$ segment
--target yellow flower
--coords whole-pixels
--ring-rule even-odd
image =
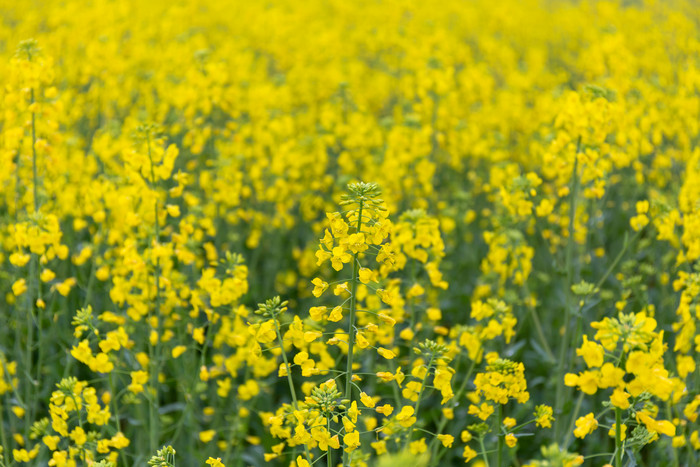
[[[16,450],[18,449],[13,449],[13,457],[16,462],[28,462],[30,461],[29,452],[24,449]]]
[[[627,427],[625,424],[621,424],[621,440],[625,440],[626,438],[626,433]],[[613,424],[608,433],[610,437],[615,437],[616,435],[616,424]]]
[[[359,280],[364,284],[366,284],[370,282],[373,274],[372,270],[364,267],[359,270]]]
[[[322,336],[322,333],[319,331],[307,331],[303,333],[303,338],[306,343],[310,343],[314,341],[318,338]]]
[[[303,351],[296,354],[293,359],[293,362],[298,365],[302,365],[309,357],[309,353]]]
[[[353,423],[357,423],[357,419],[359,414],[359,410],[356,401],[353,401],[350,407],[347,412],[348,416],[352,421]]]
[[[581,391],[587,394],[596,394],[598,387],[598,381],[600,376],[598,372],[585,371],[577,375],[569,373],[565,375],[565,385],[570,386],[578,386]]]
[[[13,283],[12,285],[12,289],[13,293],[15,296],[19,296],[26,292],[28,288],[26,280],[22,278]]]
[[[106,354],[101,352],[96,355],[89,361],[88,365],[92,371],[102,373],[107,373],[111,372],[114,368],[114,364],[109,360],[109,356]]]
[[[627,393],[622,389],[618,387],[614,390],[612,395],[610,396],[610,400],[613,405],[618,408],[624,410],[628,409],[630,407],[630,403],[628,400],[631,395]]]
[[[467,443],[472,440],[473,437],[471,433],[467,430],[463,430],[460,434],[460,438],[463,443]]]
[[[177,205],[170,204],[166,205],[166,210],[169,216],[176,218],[180,216],[180,207]]]
[[[508,447],[514,447],[517,443],[517,439],[514,434],[510,433],[505,436],[505,441]]]
[[[225,466],[221,460],[221,458],[217,458],[215,459],[211,457],[209,457],[205,463],[211,466],[212,467],[225,467]]]
[[[182,345],[177,345],[179,346],[176,346],[172,349],[171,354],[172,358],[176,359],[183,354],[186,350],[186,346]]]
[[[269,320],[259,324],[255,335],[258,342],[263,343],[269,343],[273,342],[276,338],[275,325],[273,320]],[[203,328],[197,328],[201,330],[201,342],[197,341],[202,344],[204,340]],[[197,340],[196,336],[194,340]]]
[[[260,333],[258,338],[259,342],[266,343],[271,342],[275,337],[274,331],[268,327],[263,329]],[[199,327],[194,329],[192,334],[195,341],[201,345],[203,344],[205,339],[204,328]]]
[[[359,253],[365,251],[369,246],[365,242],[365,237],[364,233],[355,233],[348,236],[347,240],[348,244],[348,248],[354,253]]]
[[[375,407],[375,403],[372,397],[371,397],[364,392],[360,392],[360,399],[361,401],[366,407],[373,408]]]
[[[536,418],[536,425],[545,428],[551,428],[551,423],[554,419],[553,414],[553,409],[545,404],[536,406],[534,415]]]
[[[369,341],[365,338],[363,333],[359,331],[358,330],[356,334],[356,338],[355,342],[359,348],[363,349],[369,346]]]
[[[331,262],[333,268],[337,271],[342,270],[344,263],[348,263],[352,260],[353,256],[346,252],[344,248],[340,246],[337,246],[332,249],[332,253]]]
[[[442,313],[440,309],[435,307],[431,307],[426,310],[426,315],[429,320],[434,321],[438,321],[443,318],[442,317]]]
[[[354,431],[344,435],[343,439],[343,443],[345,447],[344,450],[347,452],[352,452],[360,446],[359,431]]]
[[[441,442],[444,447],[451,448],[454,441],[454,437],[452,435],[446,434],[441,434],[437,436],[437,439]]]
[[[426,452],[427,448],[426,441],[425,443],[425,438],[421,438],[420,440],[414,441],[409,444],[409,450],[413,455],[417,455]]]
[[[312,293],[315,297],[320,297],[326,289],[327,289],[329,284],[319,278],[315,278],[311,281],[314,286]]]
[[[214,437],[216,435],[216,431],[212,429],[208,430],[202,431],[199,434],[199,438],[201,442],[205,443],[209,443]]]
[[[414,408],[411,406],[404,406],[401,410],[397,415],[396,418],[403,427],[410,427],[415,423],[417,419],[413,416],[414,412]]]
[[[79,427],[75,427],[70,433],[70,437],[76,445],[82,446],[87,440],[87,436],[83,428]]]
[[[31,259],[31,255],[24,253],[15,252],[9,255],[9,260],[11,264],[18,267],[22,267],[26,265]]]
[[[310,308],[309,313],[310,317],[315,321],[321,321],[327,311],[327,307],[325,306],[316,306]]]
[[[656,420],[649,416],[645,409],[637,413],[637,420],[645,424],[646,428],[651,432],[659,433],[671,437],[675,436],[676,432],[676,426],[672,423],[668,421],[664,420]]]
[[[386,453],[387,451],[386,441],[382,440],[370,443],[371,447],[375,450],[377,456],[379,456]]]
[[[477,456],[477,452],[469,446],[468,445],[464,447],[464,450],[462,455],[465,459],[465,463],[467,463],[473,459]]]
[[[40,275],[40,278],[42,282],[49,282],[55,278],[56,276],[54,272],[52,270],[48,269],[43,269]]]
[[[475,415],[480,419],[485,421],[494,411],[494,407],[487,403],[482,403],[480,406],[470,405],[468,410],[468,414]]]
[[[332,309],[332,310],[328,318],[329,321],[336,322],[340,321],[343,317],[342,312],[342,306],[337,306]]]
[[[58,443],[59,443],[61,438],[58,436],[53,436],[47,435],[42,438],[42,440],[44,443],[51,451],[55,451],[57,448]]]
[[[583,335],[583,343],[581,347],[576,350],[576,354],[583,357],[586,364],[589,368],[594,367],[600,367],[603,363],[604,353],[604,349],[601,345],[594,342],[588,341],[587,336]]]
[[[585,436],[591,433],[598,427],[598,423],[595,418],[593,413],[590,413],[585,416],[578,418],[575,423],[577,428],[574,431],[574,435],[579,438],[585,438]]]

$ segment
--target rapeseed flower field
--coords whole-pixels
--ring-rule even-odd
[[[37,0],[0,3],[0,467],[348,466],[692,466],[700,464],[700,11],[695,0],[472,0],[414,1]]]

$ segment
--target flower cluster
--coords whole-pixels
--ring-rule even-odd
[[[700,449],[698,376],[700,344],[700,137],[698,8],[693,0],[646,2],[511,0],[359,2],[277,0],[273,2],[44,0],[37,2],[4,2],[0,33],[0,467],[27,465],[249,465],[438,466],[468,462],[492,465],[697,465]]]

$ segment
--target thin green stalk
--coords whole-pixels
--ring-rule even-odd
[[[498,466],[502,466],[502,460],[504,443],[504,439],[503,434],[501,429],[502,417],[502,405],[497,403],[496,420],[495,419],[496,427],[497,440],[496,465]]]
[[[487,452],[486,452],[483,440],[483,436],[479,437],[479,441],[481,453],[483,459],[486,467],[490,467],[490,464],[489,464]]]
[[[33,181],[33,197],[34,213],[38,213],[39,209],[38,194],[38,173],[37,164],[36,141],[36,114],[32,109],[31,116],[31,125],[32,147],[32,159]],[[35,95],[33,87],[30,94],[30,100],[31,104],[35,104]]]
[[[113,372],[110,372],[108,376],[108,383],[111,395],[112,409],[114,413],[115,426],[116,432],[121,432],[120,427],[119,412],[117,402],[117,395],[114,382],[113,376]]]
[[[294,411],[298,410],[298,401],[292,378],[291,374],[291,370],[283,343],[280,331],[279,324],[277,316],[273,317],[275,328],[276,334],[280,347],[281,352],[285,366],[287,375],[287,379],[293,403]],[[304,443],[304,448],[306,456],[308,461],[311,462],[312,460],[308,446]]]
[[[293,402],[294,409],[298,411],[298,406],[297,397],[292,378],[291,374],[291,370],[286,353],[284,349],[281,335],[278,322],[276,318],[274,318],[275,324],[275,329],[281,352],[285,365],[287,377],[288,384]]]
[[[575,337],[574,342],[576,343],[580,342],[582,331],[582,312],[583,306],[590,296],[597,292],[617,266],[630,246],[636,240],[640,234],[641,230],[640,229],[630,240],[626,235],[623,242],[623,247],[608,268],[595,285],[592,291],[583,297],[578,308],[578,313]],[[565,441],[563,445],[566,448],[569,444],[571,433],[580,408],[583,395],[583,393],[580,393],[576,406],[569,425],[569,430],[567,431]]]
[[[25,390],[25,398],[27,402],[35,399],[35,382],[41,380],[41,368],[43,357],[41,314],[41,308],[37,306],[37,302],[42,298],[41,283],[39,276],[39,264],[37,255],[32,253],[30,268],[30,292],[28,296],[29,307],[28,305],[27,323],[28,329],[27,335],[25,365],[25,373],[28,379]],[[33,212],[36,217],[39,211],[38,184],[39,186],[36,146],[36,113],[32,109],[31,116],[31,134],[33,183]],[[36,369],[37,373],[36,379],[33,375],[34,330],[36,324],[39,344]],[[34,405],[27,406],[27,431],[33,417]],[[30,103],[35,104],[35,91],[32,87],[30,94]]]
[[[547,358],[552,362],[557,361],[553,354],[550,348],[547,340],[544,334],[540,320],[534,306],[529,306],[530,313],[532,316],[538,338],[542,347],[547,355]]]
[[[471,375],[476,365],[476,363],[473,359],[469,368],[457,392],[452,400],[452,408],[457,406],[470,380]],[[429,450],[430,452],[430,466],[432,467],[438,464],[439,459],[442,457],[447,450],[443,450],[438,456],[436,452],[439,444],[437,436],[431,441]],[[443,416],[438,426],[437,435],[441,435],[448,421],[447,417]]]
[[[578,157],[581,147],[581,136],[578,139],[572,175],[572,187],[570,195],[570,206],[568,230],[568,236],[565,255],[566,273],[566,302],[563,325],[564,326],[559,355],[556,374],[555,413],[557,418],[555,422],[555,438],[558,439],[560,435],[560,429],[561,423],[557,421],[561,420],[564,391],[564,374],[565,362],[568,352],[569,344],[568,340],[569,334],[569,323],[573,306],[571,286],[573,285],[574,276],[573,253],[575,240],[574,239],[575,222],[579,184],[578,173]]]
[[[327,467],[333,467],[332,458],[332,449],[329,445],[326,452],[327,463]],[[327,430],[329,434],[331,433],[330,422],[330,416],[328,415],[326,416],[327,424]]]
[[[348,339],[348,355],[346,371],[346,379],[345,398],[350,400],[352,388],[354,339],[355,341],[354,331],[356,307],[356,293],[359,280],[358,279],[359,270],[358,265],[358,253],[354,253],[353,258],[352,278],[349,316]],[[363,202],[360,200],[359,205],[357,227],[357,233],[361,233],[362,221]]]
[[[615,269],[617,265],[623,257],[630,245],[637,239],[641,232],[641,230],[636,232],[634,236],[630,239],[625,235],[623,242],[623,247],[608,268],[595,285],[592,291],[585,295],[581,300],[578,308],[576,329],[574,343],[580,342],[583,325],[583,317],[582,310],[585,303],[592,294],[596,293]]]
[[[90,304],[92,296],[92,290],[96,276],[96,257],[99,256],[99,248],[96,248],[93,259],[91,262],[90,272],[88,278],[88,282],[86,288],[86,292],[85,299],[83,304],[83,308],[87,307],[88,304]],[[102,229],[102,225],[101,223],[98,232],[98,237],[101,237]]]
[[[242,423],[241,427],[234,425],[235,429],[231,428],[231,433],[227,447],[223,457],[223,463],[228,464],[232,448],[235,442],[235,453],[234,451],[235,466],[240,467],[243,465],[243,451],[244,445],[243,440],[239,438],[239,435],[247,433],[248,429],[247,417],[246,422]],[[249,370],[247,367],[245,378],[247,380],[249,376]],[[255,399],[250,401],[252,405],[256,400]],[[238,411],[240,407],[236,406],[235,410]]]
[[[563,445],[563,448],[566,449],[568,448],[570,440],[578,414],[580,410],[584,394],[583,392],[580,392],[573,412]]]
[[[420,405],[427,383],[428,378],[433,367],[434,358],[434,354],[431,354],[431,357],[428,366],[427,370],[423,378],[420,390],[416,401],[416,405],[414,413],[417,418],[419,415]],[[404,443],[403,449],[406,450],[408,447],[413,435],[413,429],[408,434]]]
[[[26,319],[27,335],[25,344],[24,367],[23,373],[25,377],[24,386],[24,399],[26,404],[27,420],[31,420],[31,414],[33,406],[30,401],[34,400],[32,393],[32,389],[34,385],[32,374],[33,370],[33,358],[34,334],[34,323],[35,319],[34,312],[34,301],[32,295],[33,288],[31,282],[27,296],[27,306]],[[33,282],[33,278],[35,274],[35,270],[38,266],[36,255],[32,253],[30,264],[30,281]],[[25,425],[25,436],[29,435],[29,421]]]
[[[673,463],[674,467],[679,467],[680,465],[679,454],[680,449],[672,449],[673,457]],[[666,401],[666,407],[667,417],[672,420],[674,416],[671,404],[671,399],[670,399]]]
[[[157,353],[157,344],[151,344],[149,338],[150,384],[150,389],[153,393],[151,403],[149,406],[149,436],[150,452],[156,451],[158,444],[159,423],[158,416],[159,404],[158,387],[159,359]],[[156,254],[154,276],[156,292],[154,307],[155,305],[155,316],[157,320],[157,334],[159,341],[161,337],[160,294],[160,266],[158,257]],[[155,234],[152,248],[154,249],[158,246],[160,239],[160,231],[157,192],[154,204],[155,224]],[[146,133],[148,154],[151,172],[151,189],[156,190],[154,170],[149,129]],[[151,321],[149,318],[149,325]]]
[[[615,427],[615,443],[616,447],[615,452],[615,467],[622,467],[622,447],[621,424],[622,424],[621,409],[616,407],[615,410],[615,418],[616,422]]]
[[[411,339],[408,344],[408,348],[413,348],[417,333],[415,332],[416,328],[416,315],[417,313],[415,309],[415,298],[410,298],[408,301],[408,309],[410,317],[410,329],[413,331]],[[410,270],[411,284],[416,283],[416,277],[417,277],[415,261],[411,260],[410,263]]]
[[[21,152],[17,151],[16,163],[15,168],[15,201],[14,220],[16,224],[19,220],[20,202],[21,198],[20,191],[20,187],[22,186],[20,174],[21,164]]]
[[[393,391],[394,402],[395,408],[399,411],[402,407],[401,397],[399,391],[399,387],[398,383],[394,379],[391,383],[392,393]],[[397,370],[397,366],[395,365],[394,360],[389,360],[389,366],[394,374],[395,374]]]
[[[3,402],[3,398],[4,397],[0,396],[0,441],[4,456],[9,456],[10,452],[5,429],[4,422]],[[6,457],[9,459],[11,457]]]
[[[115,389],[114,379],[113,378],[114,372],[110,372],[108,376],[108,383],[111,396],[112,409],[114,413],[115,426],[116,432],[120,432],[120,419],[118,406],[117,399],[118,401],[117,393]],[[124,467],[126,464],[126,460],[124,456],[120,454],[119,459]]]
[[[190,411],[192,407],[192,402],[196,399],[192,397],[196,385],[198,381],[198,378],[194,378],[190,380],[189,390],[184,390],[185,398],[184,396],[185,406],[181,416],[177,423],[176,427],[173,434],[170,438],[175,445],[185,424],[185,420],[190,416]],[[205,342],[201,349],[199,359],[198,367],[191,370],[195,374],[199,369],[205,365],[206,358],[207,342]]]
[[[359,272],[358,263],[358,253],[353,253],[353,260],[350,304],[348,334],[348,353],[346,371],[346,376],[345,399],[351,399],[353,371],[354,343],[355,337],[354,329],[355,325],[356,303],[356,294],[359,280],[358,277]],[[357,233],[361,232],[362,225],[363,201],[359,201],[357,227],[356,225]],[[343,451],[343,466],[348,465],[349,461],[349,453]]]

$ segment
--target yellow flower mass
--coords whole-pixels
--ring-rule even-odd
[[[247,465],[291,466],[476,465],[700,465],[700,366],[700,10],[693,0],[549,0],[339,1],[107,0],[4,2],[0,11],[0,466]]]

